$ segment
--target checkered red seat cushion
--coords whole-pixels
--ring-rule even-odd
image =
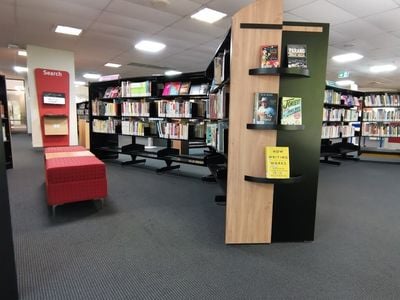
[[[50,147],[44,148],[44,153],[49,153],[66,152],[80,151],[84,151],[87,149],[81,146],[63,146],[61,147]]]
[[[105,164],[95,157],[91,156],[83,156],[81,157],[65,157],[49,159],[46,160],[47,177],[48,183],[58,183],[74,181],[78,181],[102,178],[105,177]]]

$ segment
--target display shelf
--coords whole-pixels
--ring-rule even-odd
[[[350,105],[336,104],[328,103],[324,103],[324,107],[331,108],[339,108],[350,109],[356,107],[358,107],[354,105]]]
[[[400,109],[400,106],[364,106],[363,109],[368,108],[374,108],[378,109],[387,108],[395,108]]]
[[[298,131],[303,130],[305,129],[305,125],[291,125],[271,124],[260,124],[248,123],[246,126],[247,129],[254,130],[273,130],[292,131]]]
[[[262,177],[258,177],[246,175],[244,177],[245,182],[246,181],[258,183],[269,184],[291,184],[300,182],[302,180],[302,176],[301,175],[293,176],[287,179],[274,179]]]
[[[249,75],[279,75],[293,77],[309,77],[310,73],[308,69],[302,68],[254,68],[249,70]]]

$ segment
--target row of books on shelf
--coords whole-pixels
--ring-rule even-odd
[[[359,116],[359,112],[357,110],[351,109],[346,109],[340,108],[342,109],[330,108],[332,109],[323,108],[323,121],[337,121],[350,122],[354,122],[358,121]]]
[[[214,68],[213,86],[217,86],[227,79],[229,72],[229,67],[230,51],[225,49],[224,51],[216,55],[213,62]]]
[[[202,122],[195,124],[187,122],[178,122],[160,121],[162,120],[154,121],[130,120],[121,120],[110,118],[106,120],[102,120],[94,119],[92,127],[94,133],[99,133],[119,134],[137,136],[156,136],[167,139],[181,139],[186,140],[189,138],[204,138],[206,133],[205,128],[206,124]]]
[[[228,122],[226,121],[219,121],[217,122],[207,122],[206,127],[206,145],[211,146],[217,150],[215,151],[221,152],[225,152],[225,141],[227,137]]]
[[[95,116],[117,116],[118,114],[118,105],[115,101],[111,102],[107,102],[95,100],[93,101],[92,102],[92,115]]]
[[[108,87],[104,93],[103,98],[108,98],[110,99],[122,97],[148,97],[152,96],[152,82],[148,81],[136,82],[122,81],[120,86]],[[182,82],[174,81],[172,82],[167,82],[163,84],[157,84],[157,89],[161,89],[161,95],[164,96],[193,95],[207,95],[209,88],[209,83],[200,83]]]
[[[2,124],[2,128],[3,140],[4,142],[7,141],[6,130],[5,124]]]
[[[355,129],[353,126],[349,125],[340,125],[336,126],[332,125],[331,126],[325,125],[327,126],[322,126],[321,139],[342,138],[351,137],[355,136]]]
[[[360,106],[362,101],[362,97],[357,97],[352,95],[344,94],[337,92],[333,90],[325,90],[324,99],[324,103],[329,104],[341,105],[352,106]]]
[[[198,118],[221,119],[226,118],[227,106],[226,94],[222,89],[219,93],[209,95],[209,101],[204,101],[200,99],[194,100],[158,100],[150,102],[144,99],[138,100],[132,100],[124,101],[120,104],[114,99],[112,103],[98,100],[94,100],[92,103],[92,112],[93,116],[119,116],[119,104],[121,107],[121,116],[130,117],[149,117],[172,118]]]
[[[386,94],[367,95],[365,98],[364,102],[365,106],[400,106],[399,94],[390,94],[384,93]]]
[[[371,121],[392,122],[396,122],[400,121],[400,109],[389,108],[385,109],[375,109],[365,108],[367,109],[363,109],[363,121]]]
[[[394,124],[387,124],[367,123],[363,123],[362,130],[362,135],[365,136],[387,137],[396,137],[400,136],[400,123]]]
[[[262,92],[260,93],[256,92],[254,99],[253,124],[278,124],[278,94],[274,93],[266,93]],[[302,125],[302,98],[298,97],[282,97],[280,100],[280,117],[279,124],[286,125]]]
[[[2,104],[0,104],[0,117],[3,118],[5,117],[4,105]]]
[[[307,68],[307,45],[303,44],[288,44],[286,47],[286,52],[287,58],[288,68]],[[261,45],[261,68],[276,68],[280,67],[279,50],[278,45]]]

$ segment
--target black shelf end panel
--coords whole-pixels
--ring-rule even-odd
[[[290,131],[303,130],[305,129],[305,125],[294,125],[266,124],[260,124],[248,123],[246,127],[247,129],[256,130],[275,130]]]
[[[303,68],[255,68],[253,69],[249,69],[249,75],[280,75],[290,77],[309,77],[310,75],[309,69]]]
[[[273,179],[261,177],[257,177],[245,175],[244,177],[245,181],[255,182],[255,183],[274,184],[291,184],[300,182],[302,180],[302,176],[301,175],[293,176],[287,179]]]

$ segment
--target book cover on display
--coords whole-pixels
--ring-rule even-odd
[[[290,174],[289,151],[289,147],[273,147],[267,146],[265,148],[266,170],[266,178],[277,179],[286,179],[290,178]]]
[[[189,82],[182,82],[182,83],[179,90],[179,95],[187,95],[189,94],[190,86],[191,83]]]
[[[261,48],[261,68],[275,68],[279,67],[278,45],[262,45]]]
[[[258,124],[276,124],[277,122],[278,94],[261,92],[262,93],[255,93],[254,106],[253,123]]]
[[[307,68],[307,46],[304,44],[289,44],[288,43],[287,48],[288,68]]]
[[[281,124],[284,125],[302,125],[302,98],[298,97],[282,97],[281,104]]]
[[[179,95],[179,91],[181,86],[181,82],[166,82],[162,94],[162,96],[174,96]]]

